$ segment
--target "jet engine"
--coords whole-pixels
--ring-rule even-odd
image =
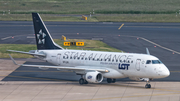
[[[95,71],[97,72],[87,72],[85,76],[85,80],[92,83],[98,83],[102,82],[103,78],[103,75],[99,72]]]

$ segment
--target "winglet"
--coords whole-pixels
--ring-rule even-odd
[[[149,48],[146,48],[146,52],[149,56],[150,54],[150,53],[148,49]]]
[[[17,64],[10,54],[9,55],[11,59],[15,65],[20,65],[18,64]]]

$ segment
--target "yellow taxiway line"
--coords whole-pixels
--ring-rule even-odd
[[[119,30],[123,27],[124,23],[117,29]]]

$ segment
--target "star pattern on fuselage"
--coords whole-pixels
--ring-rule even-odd
[[[41,28],[38,35],[37,33],[38,44],[45,44],[45,39],[46,35],[42,30]]]

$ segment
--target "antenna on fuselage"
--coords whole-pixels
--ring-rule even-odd
[[[148,49],[149,48],[146,48],[146,52],[149,56],[150,54],[150,53]]]

